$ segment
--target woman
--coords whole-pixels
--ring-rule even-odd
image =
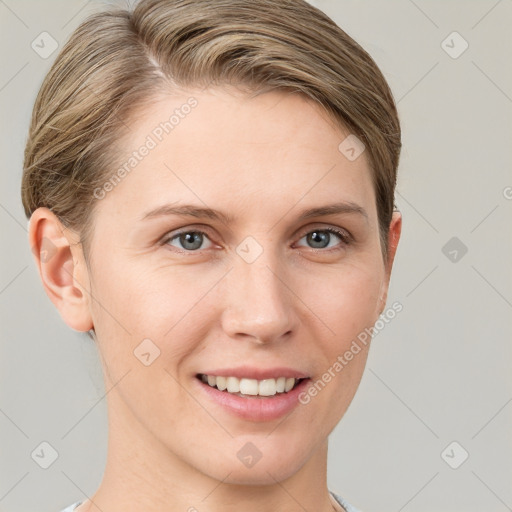
[[[109,437],[106,472],[93,497],[65,509],[80,512],[263,510],[328,512],[357,510],[326,487],[327,437],[346,412],[359,384],[368,354],[369,342],[347,356],[356,338],[371,328],[385,308],[391,269],[401,231],[401,215],[392,209],[400,147],[400,127],[393,98],[386,81],[369,55],[323,13],[301,0],[141,0],[133,11],[109,11],[89,17],[73,34],[46,77],[35,104],[26,152],[22,191],[24,207],[30,221],[29,238],[45,290],[69,328],[90,334],[101,355],[108,403]]]

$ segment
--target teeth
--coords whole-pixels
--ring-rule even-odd
[[[222,391],[226,389],[227,387],[227,380],[225,377],[221,377],[220,376],[216,377],[216,385],[218,389]]]
[[[257,395],[259,392],[259,384],[257,380],[253,379],[248,379],[244,378],[240,380],[240,393],[248,395]]]
[[[285,384],[285,392],[286,392],[290,391],[293,387],[295,383],[295,379],[293,378],[287,378]]]
[[[276,380],[276,391],[279,393],[281,393],[285,391],[285,387],[286,379],[285,377],[281,377],[277,379]]]
[[[276,394],[277,393],[277,389],[276,380],[274,379],[268,379],[260,381],[258,389],[260,397],[261,396],[272,396]]]
[[[227,377],[226,382],[227,380],[227,391],[231,393],[236,393],[240,392],[240,381],[238,378],[234,377]],[[216,382],[216,377],[214,377],[214,378]]]
[[[298,379],[282,377],[260,380],[244,378],[215,376],[202,374],[200,380],[212,387],[217,387],[221,392],[225,390],[230,393],[254,396],[273,396],[278,393],[289,392],[295,385]]]

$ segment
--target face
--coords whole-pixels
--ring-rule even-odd
[[[129,137],[122,144],[126,173],[120,172],[120,179],[98,191],[87,281],[93,298],[88,306],[103,362],[108,393],[110,420],[118,436],[124,436],[160,465],[170,461],[186,472],[195,472],[232,483],[269,483],[286,478],[301,470],[325,445],[326,438],[344,414],[357,389],[366,362],[368,344],[349,360],[340,360],[360,333],[374,324],[383,306],[389,276],[387,266],[382,259],[375,196],[365,153],[352,162],[337,148],[349,133],[334,127],[314,104],[300,96],[273,91],[250,99],[226,88],[162,97],[133,120]]]

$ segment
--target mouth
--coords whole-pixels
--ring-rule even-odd
[[[226,413],[231,416],[252,422],[265,422],[274,421],[286,416],[299,406],[299,397],[309,385],[311,378],[305,374],[288,368],[259,369],[248,367],[240,367],[231,369],[213,370],[207,373],[199,373],[195,375],[195,388],[199,396],[204,398],[215,408],[210,411],[218,410],[220,414]]]
[[[245,398],[267,398],[276,396],[286,394],[294,390],[306,378],[297,378],[280,376],[276,378],[271,378],[260,380],[249,378],[240,378],[233,376],[221,376],[202,374],[197,374],[196,378],[213,388],[226,393]]]

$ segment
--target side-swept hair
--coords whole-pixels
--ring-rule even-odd
[[[103,183],[115,164],[117,143],[121,140],[130,117],[147,102],[164,92],[172,92],[173,87],[205,87],[228,84],[242,88],[252,95],[276,89],[302,93],[322,107],[338,126],[356,135],[365,145],[375,191],[383,256],[387,254],[387,235],[393,212],[397,170],[401,145],[400,127],[395,104],[386,80],[371,57],[324,13],[302,0],[141,0],[132,11],[112,10],[92,15],[77,28],[62,49],[42,85],[35,103],[26,149],[22,185],[22,201],[28,218],[37,207],[45,206],[52,210],[66,226],[79,231],[84,243],[90,230],[95,200],[93,190]]]

